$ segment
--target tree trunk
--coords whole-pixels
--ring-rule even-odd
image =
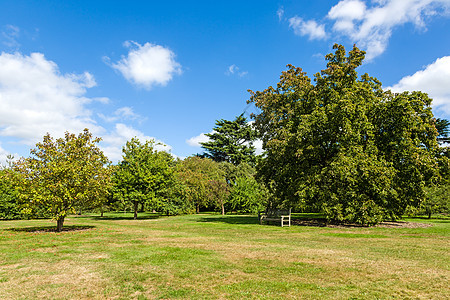
[[[225,215],[225,210],[223,202],[221,203],[222,211],[222,215]]]
[[[60,217],[57,221],[57,232],[61,232],[63,227],[64,219],[64,217]]]
[[[134,201],[134,220],[138,219],[137,218],[138,203],[137,201]]]
[[[105,216],[104,215],[104,212],[103,207],[102,205],[100,209],[101,211],[101,217]]]
[[[196,208],[196,212],[198,215],[199,211],[199,204],[197,204]]]

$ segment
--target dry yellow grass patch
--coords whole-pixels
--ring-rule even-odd
[[[64,299],[103,299],[104,280],[98,273],[88,266],[81,265],[75,261],[65,260],[61,261],[48,263],[30,261],[20,264],[1,266],[0,271],[8,273],[8,280],[0,283],[0,289],[2,292],[2,299],[53,299],[57,298]]]

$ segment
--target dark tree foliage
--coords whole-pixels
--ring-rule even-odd
[[[206,150],[205,156],[212,159],[217,162],[228,162],[238,166],[242,162],[255,163],[255,149],[252,144],[256,137],[256,132],[242,114],[232,121],[222,119],[217,121],[212,133],[206,134],[209,137],[210,141],[201,143],[202,147]]]
[[[0,219],[18,219],[21,217],[19,205],[17,192],[15,190],[13,180],[14,176],[13,171],[9,168],[4,168],[0,166]]]
[[[450,134],[450,128],[449,130],[450,125],[450,121],[443,119],[437,118],[435,122],[435,126],[437,131],[438,131],[438,138],[437,138],[440,143],[450,143],[449,132]]]
[[[263,91],[251,92],[250,102],[260,109],[260,113],[254,116],[256,126],[262,137],[266,155],[258,166],[258,175],[274,195],[272,205],[292,206],[298,209],[320,209],[330,221],[353,222],[364,224],[374,224],[388,218],[400,217],[408,205],[417,206],[424,198],[424,187],[438,176],[436,153],[438,147],[436,139],[437,134],[431,109],[431,99],[423,92],[406,92],[398,94],[383,90],[378,80],[365,74],[358,78],[356,68],[362,64],[365,53],[354,46],[347,56],[344,46],[334,45],[335,53],[326,54],[327,68],[316,74],[314,85],[300,68],[288,64],[288,70],[283,72],[276,87],[271,86]]]

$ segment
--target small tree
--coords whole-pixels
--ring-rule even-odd
[[[25,213],[31,214],[37,209],[46,209],[57,222],[57,232],[62,230],[65,217],[70,213],[74,212],[74,207],[90,205],[99,199],[104,199],[110,185],[110,173],[105,165],[110,162],[96,144],[102,139],[93,137],[87,128],[77,136],[66,131],[64,138],[53,139],[49,134],[45,135],[42,142],[36,144],[36,148],[31,150],[31,157],[23,158],[16,162],[14,168],[20,175],[17,187],[22,201],[21,205]]]

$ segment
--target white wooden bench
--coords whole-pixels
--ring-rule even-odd
[[[286,225],[290,227],[291,225],[291,209],[267,209],[266,211],[262,212],[258,212],[258,217],[261,225],[265,222],[280,222],[282,228],[286,224],[284,223],[288,223]]]

